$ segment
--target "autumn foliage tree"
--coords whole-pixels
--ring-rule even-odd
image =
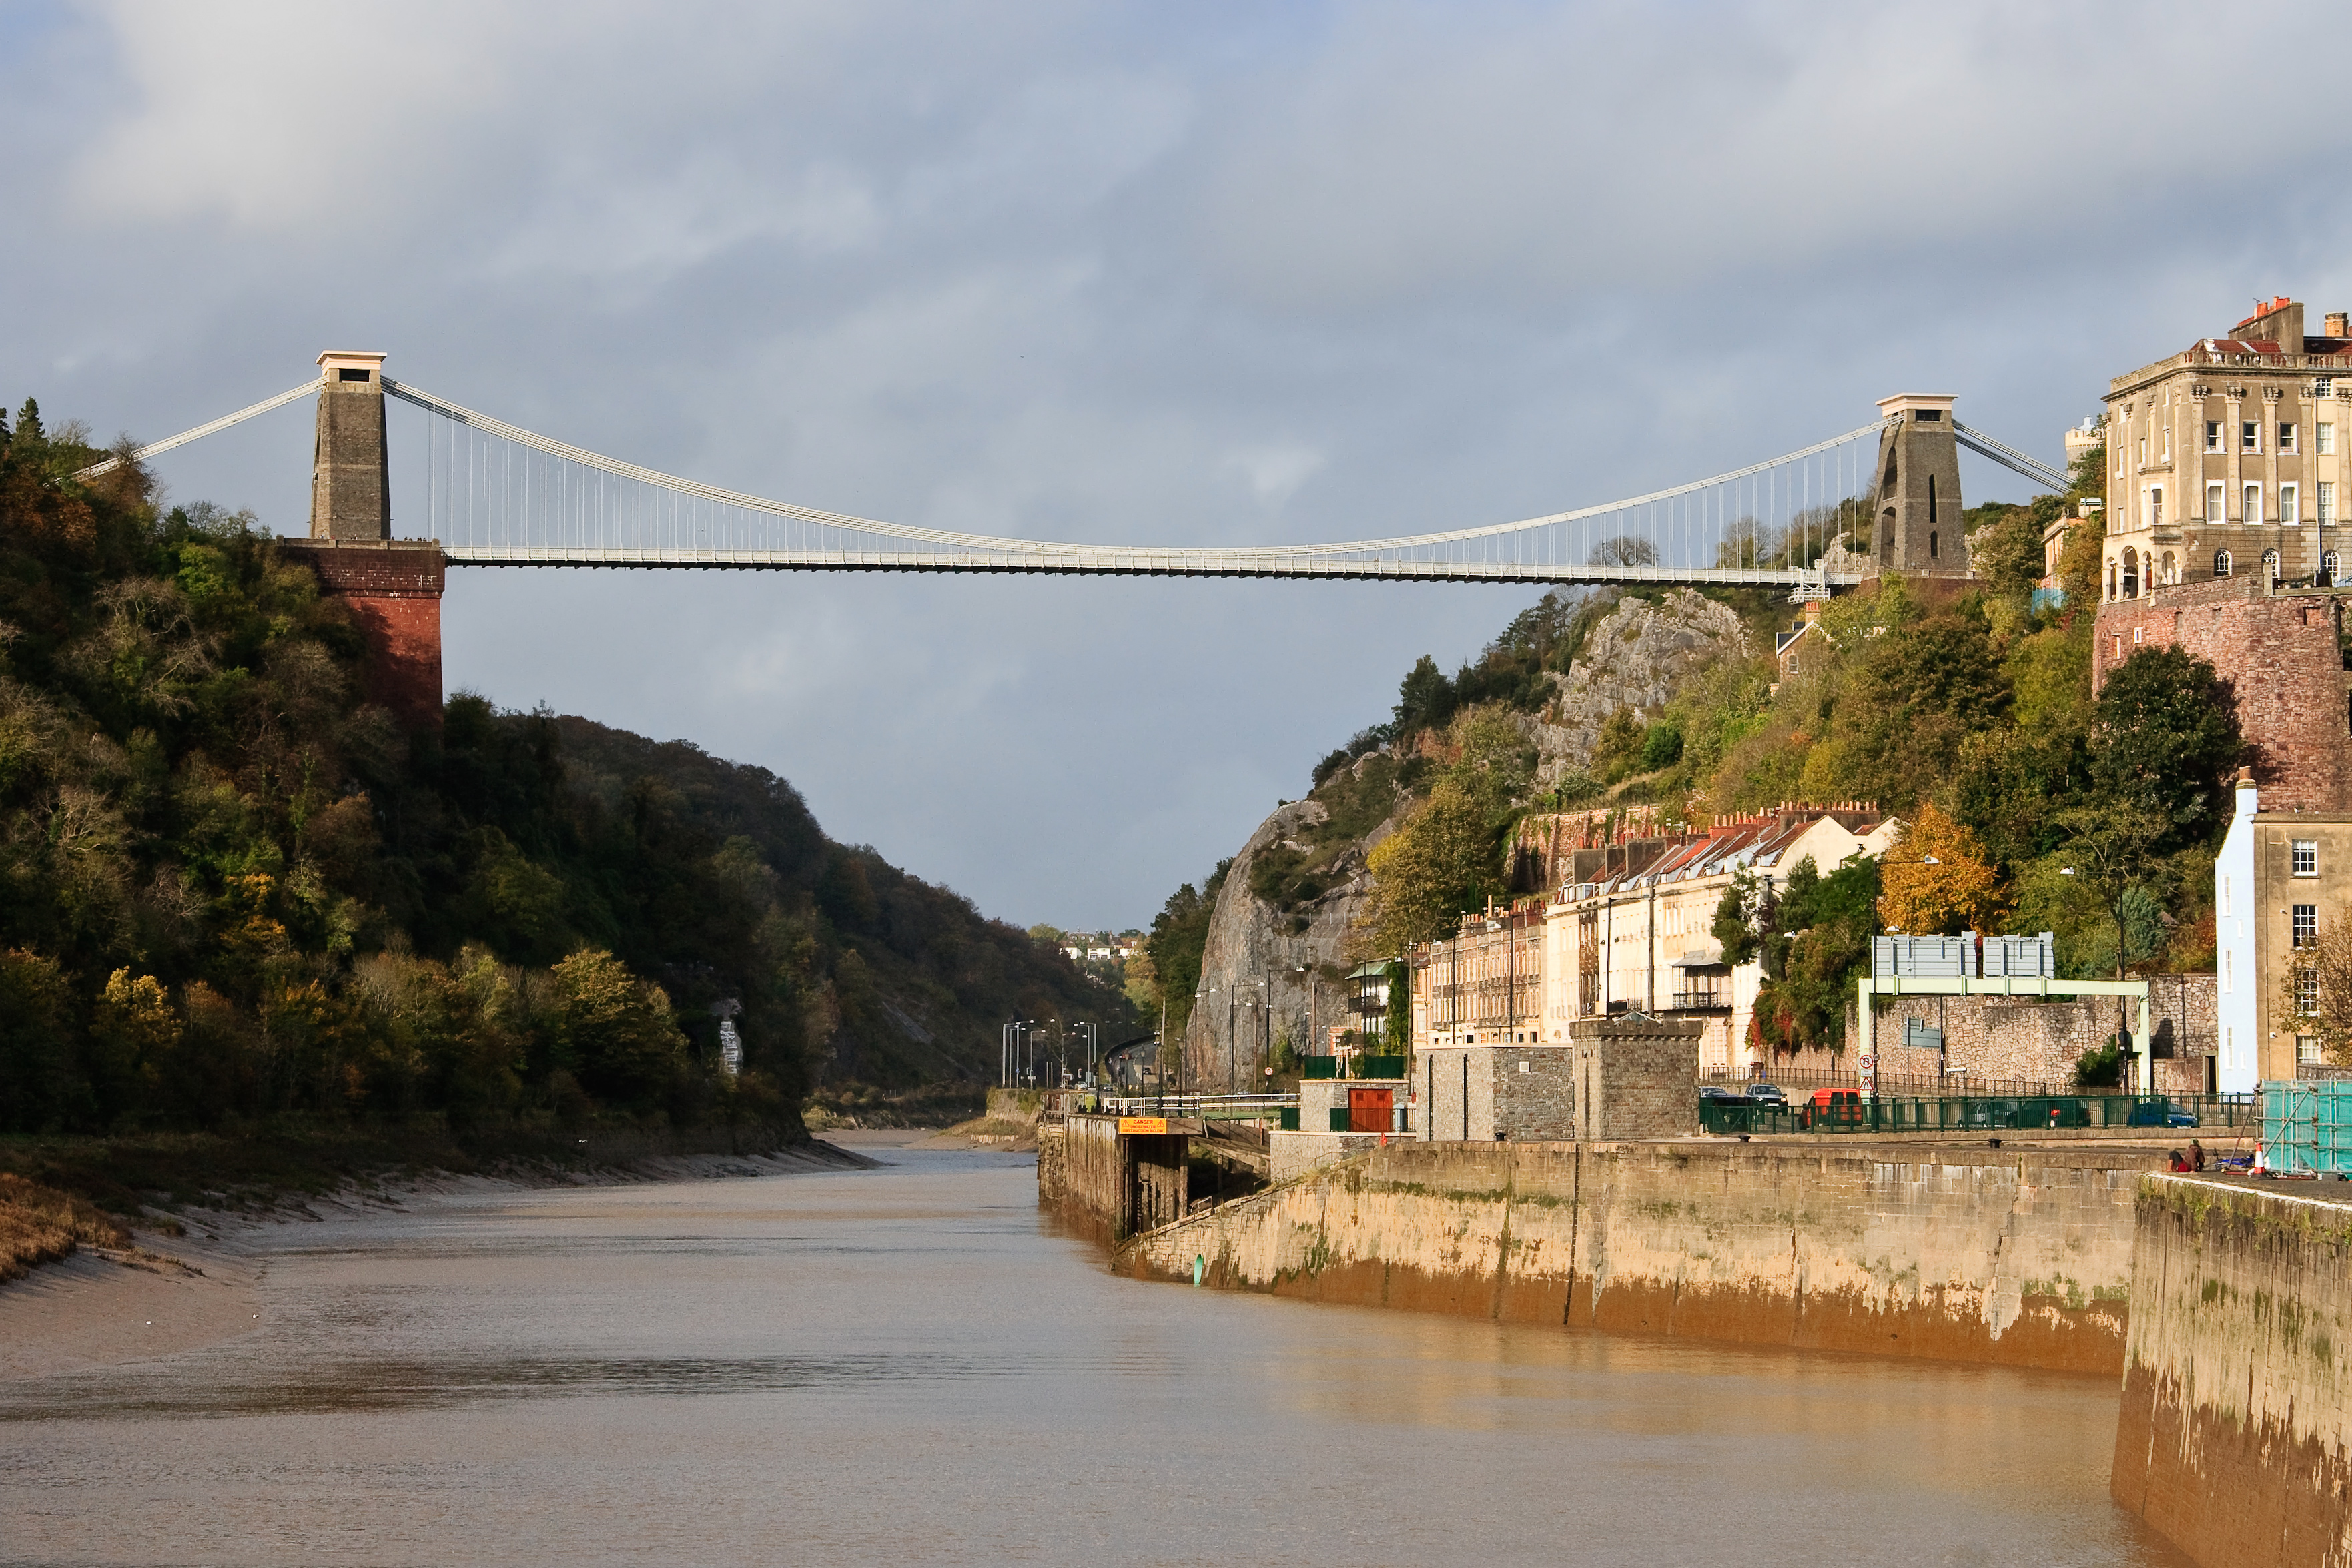
[[[1426,799],[1369,857],[1374,884],[1362,918],[1362,942],[1373,953],[1399,954],[1416,943],[1451,934],[1461,914],[1503,890],[1495,829],[1485,808],[1460,779],[1441,778]]]
[[[1932,803],[1925,803],[1883,858],[1879,916],[1885,929],[1922,935],[1992,931],[2003,910],[2000,879],[1974,833]]]

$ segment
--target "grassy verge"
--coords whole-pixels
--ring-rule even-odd
[[[87,1200],[11,1173],[0,1173],[0,1284],[15,1279],[37,1266],[64,1259],[80,1244],[124,1249],[131,1244],[129,1233],[111,1217]]]

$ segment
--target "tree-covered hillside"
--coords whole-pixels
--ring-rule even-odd
[[[567,717],[505,712],[466,694],[448,703],[443,732],[411,732],[358,696],[362,642],[344,609],[248,515],[157,504],[152,480],[132,461],[85,485],[72,477],[100,456],[75,427],[50,433],[29,401],[12,426],[0,418],[0,1131],[243,1126],[278,1117],[389,1123],[421,1118],[456,1129],[754,1121],[790,1131],[814,1084],[838,1093],[989,1080],[1000,1021],[1012,1015],[1127,1021],[1127,1000],[963,899],[824,837],[795,791],[774,774]],[[734,1016],[746,1070],[729,1079],[716,1051],[721,1015]]]

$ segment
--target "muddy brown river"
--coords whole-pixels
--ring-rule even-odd
[[[1088,1243],[1055,1234],[1034,1208],[1033,1163],[998,1153],[884,1151],[880,1170],[436,1200],[404,1214],[284,1226],[261,1237],[263,1326],[238,1341],[105,1370],[0,1384],[0,1561],[252,1564],[1025,1563],[1801,1564],[2182,1564],[2105,1493],[2117,1395],[2109,1380],[1633,1341],[1116,1280]]]

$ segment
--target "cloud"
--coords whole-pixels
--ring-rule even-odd
[[[2236,16],[2175,4],[2120,13],[2052,6],[1562,5],[1501,0],[1244,7],[812,0],[775,5],[448,3],[184,6],[0,10],[0,287],[39,308],[0,314],[0,359],[58,414],[161,436],[294,384],[323,346],[382,347],[403,379],[572,442],[730,488],[935,527],[1053,538],[1202,544],[1374,537],[1536,515],[1724,470],[1852,428],[1904,384],[1954,389],[1969,422],[2047,458],[2113,374],[2232,321],[2256,292],[2352,302],[2347,217],[2324,199],[2231,205],[2250,159],[2276,188],[2329,190],[2348,133],[2322,115],[2247,143],[2163,105],[2245,47]],[[1532,593],[1370,585],[464,573],[446,601],[451,679],[519,705],[541,700],[770,765],[802,786],[824,824],[1024,922],[1141,924],[1177,881],[1200,879],[1330,747],[1385,712],[1413,657],[1469,658]],[[166,458],[175,495],[255,505],[283,528],[306,517],[310,430],[293,408]],[[393,434],[397,526],[429,529],[423,416],[401,409]],[[2326,37],[2333,14],[2294,4],[2264,14],[2274,37]],[[1968,468],[1972,499],[2017,481]]]
[[[430,167],[447,163],[469,127],[501,103],[502,63],[526,34],[520,14],[453,0],[326,6],[280,0],[215,7],[121,2],[103,8],[131,95],[131,107],[76,161],[76,184],[85,209],[122,222],[211,218],[236,230],[278,233],[308,228],[317,237],[344,240],[374,234],[383,208],[412,195]]]
[[[1960,7],[1743,5],[1351,7],[1323,55],[1287,90],[1254,95],[1223,117],[1198,194],[1203,260],[1237,291],[1290,308],[1391,310],[1456,289],[1498,289],[1512,307],[1596,289],[1653,293],[1745,273],[1843,273],[2041,237],[2046,245],[2234,173],[2242,154],[2195,116],[2146,115],[2151,83],[2187,79],[2243,46],[2242,20],[2230,13],[2176,5],[2139,12],[2126,29],[2106,12],[2014,3]],[[2347,132],[2326,127],[2281,158],[2315,171],[2336,163]],[[2320,26],[2324,11],[2305,6],[2281,26]]]
[[[1286,445],[1249,448],[1234,454],[1226,463],[1243,473],[1256,498],[1270,508],[1279,509],[1299,487],[1325,466],[1326,460],[1322,453],[1306,447]]]

